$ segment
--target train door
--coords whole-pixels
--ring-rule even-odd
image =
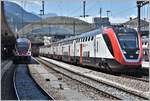
[[[70,44],[68,47],[68,61],[70,62],[71,59],[70,54]]]
[[[80,47],[80,64],[82,64],[83,58],[82,57],[82,53],[83,47],[81,46],[83,46],[81,42]]]
[[[94,65],[96,62],[96,37],[94,37]]]
[[[73,44],[73,53],[74,61],[76,61],[76,41],[74,39]]]

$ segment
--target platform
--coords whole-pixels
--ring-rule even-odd
[[[67,84],[64,82],[63,82],[52,73],[45,69],[43,65],[35,64],[32,64],[28,65],[30,72],[32,76],[35,80],[41,87],[44,90],[56,100],[74,100],[72,99],[77,100],[85,100],[90,99],[85,96],[81,94],[76,90],[71,90],[73,89],[68,88]]]
[[[149,69],[150,67],[150,62],[147,62],[143,61],[142,64],[142,68],[146,68]]]

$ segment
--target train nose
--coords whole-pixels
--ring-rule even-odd
[[[20,50],[19,55],[23,55],[27,54],[27,51],[21,51]]]

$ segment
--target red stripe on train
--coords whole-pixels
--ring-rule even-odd
[[[120,49],[119,44],[116,38],[116,35],[115,34],[111,28],[110,28],[106,30],[104,30],[104,34],[105,32],[108,36],[112,44],[112,46],[114,53],[114,57],[119,63],[124,64],[125,64],[125,61],[123,57]]]
[[[82,48],[83,48],[81,43],[80,46],[80,64],[82,64]]]

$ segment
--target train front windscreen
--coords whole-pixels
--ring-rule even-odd
[[[117,37],[118,35],[118,39],[120,43],[122,49],[134,49],[137,48],[135,49],[139,48],[138,41],[138,37],[136,33],[118,33]]]
[[[133,29],[128,28],[126,29],[127,28],[124,28],[120,29],[115,29],[115,32],[119,42],[121,49],[123,53],[127,59],[137,59],[139,55],[139,50],[140,52],[139,47],[138,33]]]
[[[24,42],[20,42],[22,43],[17,43],[17,48],[18,52],[27,52],[29,48],[29,44]]]

